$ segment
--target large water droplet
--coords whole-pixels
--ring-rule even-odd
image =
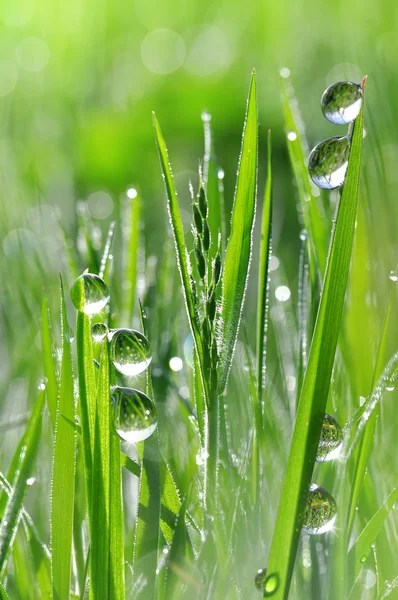
[[[326,140],[317,145],[310,153],[308,161],[308,166],[310,177],[315,184],[324,189],[335,189],[343,184],[348,164],[348,160],[350,151],[350,139],[346,136],[341,137],[333,137]]]
[[[105,307],[109,300],[109,292],[106,283],[97,275],[89,273],[85,273],[76,279],[71,288],[70,293],[72,301],[76,309],[89,315],[97,313],[101,311]]]
[[[322,111],[326,119],[334,124],[341,125],[350,123],[357,117],[360,111],[362,103],[362,89],[360,85],[347,81],[340,81],[329,86],[322,95],[321,102]]]
[[[254,579],[255,586],[259,591],[263,591],[266,578],[267,571],[266,567],[258,570],[255,576],[255,581]]]
[[[326,462],[337,458],[341,451],[343,440],[343,434],[340,426],[334,418],[327,414],[325,414],[322,425],[321,434],[316,460],[319,462]]]
[[[311,484],[305,509],[303,524],[303,530],[311,535],[324,533],[329,531],[332,529],[337,516],[337,507],[334,498],[323,488],[315,484]]]
[[[116,369],[125,376],[134,376],[144,371],[148,366],[152,359],[152,351],[149,342],[145,336],[138,331],[130,329],[118,329],[112,331],[111,344],[111,358]]]
[[[92,337],[95,342],[102,342],[103,340],[106,336],[108,332],[108,330],[107,326],[103,323],[96,323],[92,325],[91,331]]]
[[[112,401],[114,413],[114,423],[116,432],[121,439],[130,443],[136,443],[145,440],[153,433],[156,428],[158,419],[156,407],[153,401],[147,395],[140,391],[134,389],[116,386],[111,389]]]

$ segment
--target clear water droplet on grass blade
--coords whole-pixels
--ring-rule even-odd
[[[335,189],[343,184],[348,164],[348,160],[350,151],[350,139],[346,136],[341,137],[333,137],[323,141],[314,148],[309,155],[308,164],[309,173],[312,180],[318,187],[325,189]]]
[[[389,274],[389,279],[393,282],[397,282],[398,280],[398,275],[397,271],[391,270]]]
[[[91,331],[92,337],[95,342],[102,342],[105,337],[107,336],[108,330],[107,326],[103,323],[96,323],[92,325]]]
[[[321,429],[321,433],[316,460],[319,462],[326,462],[337,458],[341,450],[343,442],[343,435],[341,427],[335,419],[329,415],[325,414]]]
[[[303,530],[311,535],[326,533],[332,529],[337,516],[337,507],[334,498],[323,488],[315,484],[311,484],[306,504],[303,522]]]
[[[70,293],[71,298],[74,305],[77,310],[86,314],[91,315],[99,312],[105,307],[109,300],[109,291],[105,282],[97,275],[89,273],[85,273],[76,279],[71,288]]]
[[[254,582],[256,587],[259,591],[263,591],[266,578],[267,571],[266,567],[258,570],[255,576]]]
[[[114,413],[114,424],[117,435],[123,440],[129,443],[136,443],[145,440],[153,433],[156,428],[158,420],[156,407],[153,401],[147,395],[140,391],[130,388],[116,386],[111,389],[112,402]]]
[[[273,595],[277,590],[279,586],[279,576],[275,573],[273,573],[267,577],[265,582],[264,593],[264,597],[269,597]]]
[[[111,359],[116,369],[125,376],[134,376],[143,372],[149,365],[152,359],[152,351],[148,340],[141,332],[131,329],[121,329],[112,330],[111,345]]]
[[[340,81],[329,86],[322,95],[321,102],[322,112],[327,120],[334,124],[340,125],[344,125],[349,123],[356,119],[360,111],[362,104],[362,89],[360,85],[347,81]]]

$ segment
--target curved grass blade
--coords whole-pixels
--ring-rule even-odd
[[[311,480],[319,440],[322,421],[325,411],[337,343],[342,317],[345,293],[347,284],[355,229],[362,148],[364,107],[364,100],[361,111],[354,124],[350,156],[345,183],[340,201],[336,225],[332,238],[331,246],[322,294],[305,376],[299,403],[294,431],[270,553],[267,578],[265,583],[264,596],[271,596],[276,600],[287,599],[298,545],[306,498]]]
[[[353,524],[360,493],[373,444],[374,435],[379,409],[377,408],[371,414],[361,438],[354,471],[349,504],[347,528],[348,532],[351,532]],[[392,306],[395,295],[396,282],[392,281],[391,286],[388,306],[380,339],[375,368],[373,375],[372,390],[374,388],[383,371],[383,366],[386,361],[386,351],[391,318]]]
[[[354,543],[347,556],[355,556],[354,571],[354,578],[356,579],[364,565],[368,555],[372,552],[372,544],[376,539],[382,528],[394,505],[398,498],[398,485],[390,494],[382,506],[377,511],[366,525]]]
[[[45,397],[44,391],[41,391],[37,398],[26,428],[21,441],[17,448],[19,453],[13,462],[16,467],[12,483],[12,492],[8,498],[5,507],[3,517],[0,524],[0,571],[3,576],[9,551],[14,541],[21,515],[23,499],[28,479],[31,473],[33,464],[37,454],[41,430],[42,413]]]
[[[256,75],[253,71],[250,86],[238,170],[231,224],[231,233],[227,246],[222,279],[222,294],[221,301],[219,335],[220,363],[218,368],[219,376],[219,392],[222,393],[225,388],[233,357],[237,340],[245,296],[252,251],[252,235],[255,218],[257,183],[257,157],[258,135],[256,84]]]
[[[269,296],[269,285],[268,281],[269,273],[269,263],[271,255],[272,213],[272,166],[271,143],[271,133],[269,130],[268,135],[268,167],[262,218],[259,271],[258,282],[258,297],[257,304],[258,308],[257,317],[257,383],[258,391],[257,398],[256,421],[258,422],[257,429],[260,430],[259,422],[262,422],[262,410],[263,392],[265,384],[266,359],[266,344]]]
[[[180,274],[184,299],[191,331],[195,347],[197,351],[202,379],[204,386],[204,391],[207,402],[209,397],[208,390],[208,385],[206,381],[204,365],[204,352],[203,345],[190,278],[191,269],[189,257],[186,247],[181,217],[170,164],[168,158],[167,148],[158,122],[153,112],[153,122],[155,133],[156,142],[159,154],[163,177],[166,190],[168,211],[174,239],[178,267]]]
[[[62,344],[62,358],[54,444],[52,483],[51,516],[52,587],[54,600],[69,600],[72,550],[72,539],[74,504],[74,498],[76,438],[75,432],[61,415],[75,422],[74,384],[71,348],[67,318],[63,285],[61,280],[61,322]]]

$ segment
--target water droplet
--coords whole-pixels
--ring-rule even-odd
[[[140,391],[129,388],[116,386],[111,389],[112,401],[114,412],[114,423],[116,432],[121,439],[130,443],[136,443],[145,440],[153,433],[156,428],[158,419],[156,407],[153,401],[147,395]]]
[[[290,141],[295,141],[297,139],[297,135],[296,133],[291,131],[287,133],[287,139]]]
[[[393,381],[388,381],[385,388],[387,390],[385,391],[391,392],[395,390],[395,385]]]
[[[389,279],[393,282],[397,282],[398,280],[398,275],[396,271],[392,270],[391,270],[389,274]]]
[[[145,336],[138,331],[130,329],[118,329],[112,331],[111,344],[111,359],[116,369],[125,376],[134,376],[144,371],[149,365],[152,359],[152,351],[149,342]]]
[[[174,357],[172,357],[169,362],[170,369],[176,372],[180,371],[183,367],[183,362],[181,358],[176,356]]]
[[[353,121],[358,115],[360,111],[362,103],[362,90],[360,86],[354,83],[347,81],[342,81],[333,84],[326,89],[321,98],[321,106],[323,114],[327,120],[334,124],[341,125],[347,124]]]
[[[254,582],[256,587],[259,591],[263,591],[266,578],[267,568],[263,568],[258,570],[255,576]]]
[[[299,235],[301,241],[306,241],[308,236],[308,233],[306,229],[302,229]]]
[[[286,286],[281,285],[283,286],[278,286],[275,291],[275,295],[276,299],[282,302],[288,301],[291,295],[290,289]]]
[[[312,535],[326,533],[332,529],[337,516],[337,507],[334,498],[324,489],[316,484],[311,484],[307,500],[303,522],[303,531],[304,531]]]
[[[103,323],[94,323],[91,329],[91,333],[94,341],[97,342],[102,342],[103,340],[106,336],[108,332],[108,330],[107,326]]]
[[[308,167],[310,176],[313,182],[321,188],[326,189],[335,189],[343,184],[348,164],[348,160],[350,151],[350,142],[347,136],[341,137],[333,137],[326,140],[317,145],[310,153],[308,161]]]
[[[367,555],[363,555],[360,559],[360,561],[362,564],[366,562],[367,558]]]
[[[277,574],[273,573],[267,577],[265,583],[264,592],[264,596],[266,597],[271,596],[277,591],[279,584],[279,577]]]
[[[46,385],[48,381],[49,380],[45,377],[41,377],[37,385],[37,389],[41,391],[43,391],[46,389]]]
[[[89,315],[97,313],[101,311],[105,307],[109,300],[109,292],[106,283],[97,275],[89,273],[85,273],[76,279],[71,288],[70,293],[72,301],[76,309]]]
[[[326,413],[322,424],[321,435],[316,458],[317,462],[326,462],[337,458],[341,450],[343,442],[343,435],[341,427],[334,418],[327,414]]]
[[[74,340],[74,333],[71,327],[68,325],[66,332],[66,338],[69,342],[73,342]]]

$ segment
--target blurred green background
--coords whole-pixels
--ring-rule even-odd
[[[280,68],[290,69],[310,145],[347,131],[324,120],[320,108],[320,95],[329,84],[346,78],[358,82],[368,74],[364,153],[355,274],[347,308],[346,327],[351,346],[347,368],[350,373],[349,394],[355,408],[359,397],[368,395],[375,353],[388,300],[389,270],[396,268],[398,207],[395,190],[398,180],[398,5],[395,1],[339,0],[329,3],[301,0],[286,2],[206,2],[178,0],[75,0],[47,2],[43,0],[0,0],[0,276],[0,379],[2,431],[1,458],[7,464],[22,430],[8,427],[7,421],[24,414],[32,403],[31,391],[41,373],[40,340],[40,304],[44,286],[53,311],[58,306],[58,272],[63,272],[69,285],[65,236],[70,252],[80,251],[79,223],[84,199],[98,235],[98,251],[102,248],[110,220],[116,218],[118,231],[128,188],[135,187],[142,197],[146,256],[163,258],[167,226],[164,192],[152,128],[151,111],[155,110],[167,142],[187,232],[190,218],[189,179],[196,183],[198,162],[203,155],[202,110],[210,111],[219,165],[224,169],[227,215],[232,202],[250,72],[255,66],[258,76],[260,136],[259,201],[260,208],[265,178],[267,129],[273,129],[274,199],[273,249],[281,264],[272,285],[287,284],[292,291],[292,307],[286,303],[286,322],[271,307],[270,373],[292,377],[297,330],[295,322],[300,222],[288,156],[280,100]],[[389,441],[396,439],[396,419],[385,432],[385,450],[377,456],[377,463],[396,471],[396,460]],[[152,331],[156,362],[183,351],[175,339],[167,357],[161,357],[162,339],[170,331]],[[246,309],[249,334],[254,321],[256,278],[253,270]],[[173,289],[166,290],[163,308],[173,306],[170,328],[175,326],[178,279],[174,277]],[[339,372],[339,402],[344,401],[345,376]],[[391,349],[396,349],[397,321],[392,322]],[[177,325],[188,333],[182,310]],[[281,394],[286,393],[285,383],[275,382]],[[337,193],[324,195],[335,204]],[[392,488],[386,480],[381,494]]]

